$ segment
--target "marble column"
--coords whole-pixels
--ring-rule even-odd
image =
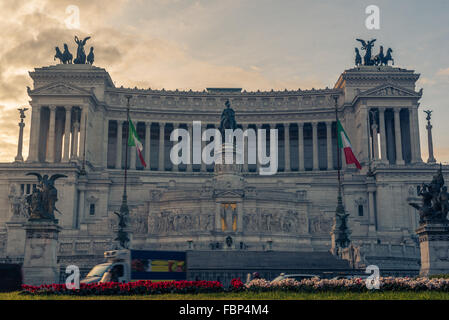
[[[298,165],[299,171],[303,171],[305,170],[304,163],[304,147],[303,128],[304,124],[302,123],[298,123],[298,159],[299,163]]]
[[[244,147],[243,145],[244,159],[243,170],[244,172],[248,172],[249,171],[248,166],[248,154],[249,150],[248,143],[248,137],[244,135]],[[244,124],[243,123],[242,128],[244,134],[247,129],[248,131],[248,124]]]
[[[326,130],[327,150],[327,170],[333,170],[333,158],[332,139],[332,121],[327,121],[326,124]]]
[[[432,128],[434,127],[431,125],[430,118],[426,126],[428,138],[428,158],[427,163],[436,163],[436,160],[434,156],[433,147]]]
[[[401,128],[400,123],[400,108],[395,108],[393,109],[394,113],[394,121],[395,133],[396,153],[396,164],[400,164],[398,165],[404,164],[404,162],[402,152]]]
[[[72,134],[72,151],[71,160],[75,160],[78,159],[78,144],[79,140],[78,136],[79,132],[79,123],[80,122],[76,121],[73,123]]]
[[[387,141],[386,137],[385,120],[385,108],[378,108],[379,113],[379,125],[380,139],[381,159],[382,162],[387,164],[388,163],[387,150]]]
[[[151,122],[145,122],[145,142],[144,159],[147,165],[146,170],[150,170],[151,168],[150,162],[150,158],[151,138]]]
[[[109,119],[105,118],[105,119],[103,123],[103,156],[102,154],[103,160],[103,167],[106,168],[107,168],[108,159],[108,155],[109,135]]]
[[[418,114],[418,107],[412,107],[412,115],[413,119],[414,129],[415,139],[414,137],[415,145],[415,156],[416,162],[422,162],[421,154],[420,141],[419,127]]]
[[[40,138],[40,124],[41,120],[40,117],[41,111],[41,107],[38,105],[33,105],[32,108],[31,125],[30,129],[29,150],[29,156],[28,154],[27,162],[31,162],[38,161],[38,153],[40,142],[39,144]]]
[[[56,106],[49,106],[50,112],[49,124],[48,139],[48,144],[46,157],[46,161],[49,162],[54,162],[55,158],[55,122],[56,110]]]
[[[115,168],[117,169],[121,169],[122,167],[122,152],[123,132],[123,120],[117,120],[117,129],[116,148],[116,157]]]
[[[379,155],[378,136],[378,127],[376,123],[374,122],[371,126],[373,146],[373,152],[374,150],[373,159],[374,161],[378,161],[379,159]]]
[[[260,169],[260,160],[258,155],[259,151],[259,145],[258,140],[259,134],[258,130],[261,129],[262,129],[262,124],[255,124],[256,136],[257,143],[256,144],[256,155],[257,153],[256,162],[256,172],[259,173]]]
[[[376,188],[374,179],[371,176],[369,181],[368,188],[368,212],[369,218],[368,216],[369,226],[369,231],[371,232],[375,232],[377,223],[376,222],[375,200],[374,195]]]
[[[178,164],[174,164],[173,162],[172,171],[176,172],[179,171],[179,166]],[[173,123],[173,130],[179,129],[179,125],[181,124],[177,123]],[[176,143],[176,142],[177,141],[173,142]]]
[[[71,134],[71,117],[72,107],[70,106],[66,106],[65,109],[65,121],[64,142],[64,151],[63,155],[62,162],[67,162],[69,161],[70,153],[69,153]]]
[[[87,145],[87,139],[85,142],[85,138],[87,126],[86,120],[87,122],[87,116],[88,106],[83,106],[81,109],[80,129],[80,138],[79,145],[80,143],[79,152],[79,157],[84,158],[85,156],[85,150],[84,150]]]
[[[319,170],[318,147],[318,135],[317,131],[318,123],[316,122],[311,122],[312,126],[313,142],[313,170]]]
[[[416,157],[416,145],[415,136],[416,138],[415,131],[415,124],[414,122],[412,108],[408,108],[410,109],[407,109],[409,116],[409,129],[410,137],[411,159],[411,163],[415,163],[417,162]]]
[[[202,123],[201,128],[201,166],[200,171],[202,172],[206,172],[207,170],[206,164],[202,159],[202,152],[204,149],[206,145],[206,142],[202,140],[202,138],[203,134],[207,127],[207,124],[203,123],[205,124]]]
[[[18,124],[19,126],[19,130],[18,147],[17,154],[14,161],[23,162],[22,150],[23,148],[23,130],[25,126],[25,122],[24,124],[23,119],[22,117],[21,120]]]
[[[187,127],[189,134],[190,138],[189,149],[190,151],[189,162],[187,165],[187,172],[192,172],[193,168],[193,147],[193,128],[192,123],[187,123]]]
[[[285,167],[284,172],[286,172],[291,171],[290,158],[290,138],[289,129],[290,123],[284,123],[284,139],[285,159]]]
[[[164,144],[165,136],[165,123],[163,122],[159,122],[159,145],[158,164],[158,170],[161,171],[165,171],[165,153],[164,155],[165,148]]]
[[[129,146],[129,161],[129,169],[132,170],[136,170],[136,157],[137,151],[136,146]],[[134,125],[137,133],[137,127],[138,123],[137,122],[132,124]],[[127,136],[126,143],[128,143],[128,138]],[[130,129],[131,128],[128,128],[128,134]]]

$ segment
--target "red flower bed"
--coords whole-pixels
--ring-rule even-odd
[[[148,294],[177,293],[206,293],[221,292],[225,290],[219,281],[166,281],[154,282],[150,280],[141,280],[139,281],[124,283],[116,283],[112,282],[106,283],[80,284],[80,289],[68,289],[65,284],[56,284],[36,286],[24,285],[22,287],[24,293],[39,295],[49,295],[53,294],[68,295],[125,295]]]
[[[233,291],[244,291],[242,290],[246,289],[245,285],[241,280],[240,278],[234,278],[236,279],[232,279],[231,282],[230,289]]]

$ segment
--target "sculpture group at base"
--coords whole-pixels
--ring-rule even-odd
[[[29,220],[55,220],[54,211],[61,212],[54,206],[57,200],[57,191],[54,185],[55,180],[59,178],[67,177],[66,175],[58,174],[54,174],[49,179],[48,175],[41,176],[41,174],[34,172],[30,172],[25,175],[33,175],[37,177],[39,182],[36,187],[33,191],[31,195],[27,196],[27,200],[29,211]]]
[[[421,186],[417,186],[417,195],[422,197],[422,204],[412,203],[409,204],[418,210],[420,217],[419,223],[422,225],[426,223],[431,223],[435,222],[444,223],[449,222],[447,216],[449,209],[449,194],[447,190],[447,186],[444,186],[445,182],[442,172],[442,168],[441,164],[437,173],[429,184],[423,182]]]
[[[94,47],[91,47],[87,57],[85,52],[84,47],[86,43],[91,37],[87,37],[82,40],[75,36],[75,41],[78,46],[77,49],[77,56],[73,61],[73,56],[70,52],[66,43],[64,45],[64,52],[60,51],[59,47],[55,47],[56,53],[53,60],[59,59],[61,64],[72,64],[72,59],[74,64],[89,64],[93,65],[94,59],[94,52],[93,54]]]

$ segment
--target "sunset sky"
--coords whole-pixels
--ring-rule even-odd
[[[28,72],[37,67],[54,65],[54,47],[68,43],[72,53],[76,53],[73,37],[76,33],[79,37],[92,36],[86,47],[95,46],[95,65],[107,69],[117,86],[146,88],[185,89],[202,90],[207,87],[241,87],[247,90],[306,89],[332,87],[341,72],[353,66],[354,48],[359,45],[354,38],[378,38],[374,50],[377,55],[379,43],[394,49],[395,66],[415,70],[422,75],[416,87],[425,89],[420,108],[434,110],[433,117],[435,155],[438,161],[449,162],[449,0],[416,1],[408,0],[384,1],[357,1],[335,0],[324,1],[274,0],[212,0],[196,1],[184,0],[118,1],[70,0],[0,0],[0,162],[13,161],[17,151],[19,113],[16,108],[28,105],[26,86],[32,86]],[[365,26],[365,7],[375,4],[380,7],[380,30],[368,30]],[[69,29],[65,21],[71,15],[65,11],[69,5],[78,6],[80,14],[80,29]],[[427,160],[427,142],[424,113],[419,111],[422,155]],[[29,119],[31,114],[28,110],[24,144],[24,156],[28,155]]]

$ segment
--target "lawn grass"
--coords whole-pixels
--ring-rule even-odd
[[[271,300],[449,300],[449,292],[437,292],[433,291],[421,292],[381,292],[371,291],[373,292],[355,293],[332,292],[310,293],[267,292],[257,293],[250,293],[246,292],[238,293],[222,293],[200,294],[171,294],[147,295],[121,296],[71,296],[67,295],[63,296],[52,295],[46,296],[36,296],[19,294],[19,292],[5,293],[0,293],[0,300],[262,300],[266,299]]]

